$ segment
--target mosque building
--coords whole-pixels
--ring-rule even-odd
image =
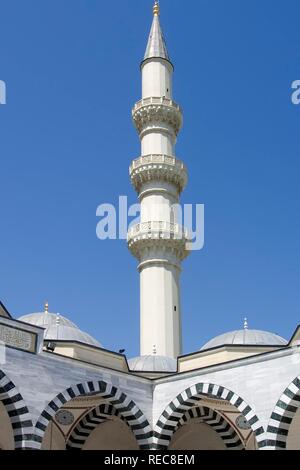
[[[132,115],[141,143],[141,155],[130,164],[130,178],[141,204],[140,223],[130,228],[128,234],[128,248],[137,261],[140,279],[140,356],[128,359],[124,354],[111,351],[64,316],[51,312],[47,303],[42,312],[27,314],[16,320],[0,302],[0,449],[5,450],[19,449],[54,450],[156,450],[255,450],[300,449],[300,327],[288,341],[271,332],[250,329],[246,319],[243,328],[214,338],[197,351],[182,356],[180,276],[183,261],[190,253],[188,231],[178,223],[178,214],[173,209],[187,183],[187,169],[184,162],[176,158],[175,146],[183,121],[181,108],[173,99],[172,78],[174,70],[161,29],[159,5],[156,1],[153,10],[153,21],[145,55],[141,65],[142,97],[133,107]]]

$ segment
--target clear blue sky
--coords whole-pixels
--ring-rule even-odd
[[[67,316],[110,349],[126,348],[129,358],[139,353],[139,283],[136,260],[130,255],[124,241],[99,241],[96,237],[96,207],[103,202],[117,202],[119,195],[128,195],[132,203],[137,197],[130,185],[128,171],[129,162],[140,154],[139,140],[131,122],[131,107],[140,97],[139,63],[143,55],[151,23],[152,0],[0,0],[0,79],[7,82],[7,106],[0,106],[0,145],[1,167],[0,202],[0,298],[15,316],[41,310],[46,299],[51,310]],[[300,108],[291,104],[291,82],[300,78],[300,0],[161,0],[161,21],[175,68],[175,98],[184,108],[185,124],[178,141],[177,155],[186,162],[190,173],[189,185],[182,198],[183,202],[204,203],[206,210],[206,246],[183,263],[182,298],[185,352],[195,351],[213,336],[242,326],[243,317],[248,316],[250,327],[270,330],[289,338],[300,319],[300,259],[299,140]]]

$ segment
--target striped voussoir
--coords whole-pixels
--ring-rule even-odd
[[[0,370],[0,400],[4,406],[11,422],[14,439],[15,449],[33,449],[37,448],[36,442],[33,439],[33,424],[27,407],[21,395],[12,381],[8,378],[4,372]]]
[[[81,396],[97,395],[100,396],[116,409],[121,417],[128,425],[134,434],[141,449],[149,449],[152,435],[150,424],[142,412],[132,400],[124,393],[116,387],[103,381],[91,381],[74,385],[60,393],[49,403],[42,413],[38,420],[35,428],[34,439],[41,445],[46,430],[49,423],[52,418],[61,407],[74,398]]]
[[[238,395],[222,386],[208,383],[199,383],[188,388],[176,397],[166,408],[160,417],[155,427],[153,435],[153,449],[166,449],[168,446],[173,435],[177,428],[178,424],[182,418],[190,409],[198,406],[202,398],[206,396],[208,397],[227,401],[238,409],[246,419],[250,426],[256,438],[257,444],[259,448],[265,446],[264,429],[260,424],[258,419],[251,407]]]
[[[243,444],[237,432],[224,417],[214,410],[207,407],[199,406],[196,408],[192,408],[187,411],[182,417],[179,421],[176,431],[181,427],[185,425],[191,421],[191,420],[196,419],[210,426],[220,437],[223,441],[227,449],[236,450],[243,450],[244,448]]]
[[[267,430],[268,438],[265,447],[266,450],[275,450],[286,449],[288,435],[291,423],[300,405],[300,376],[297,376],[285,390],[278,401],[271,416]]]
[[[119,411],[111,405],[107,404],[101,404],[101,405],[88,412],[79,422],[74,428],[71,433],[66,446],[67,450],[81,450],[91,433],[101,424],[109,420],[109,417],[116,416],[123,420],[127,424],[126,420],[121,416],[119,415]]]

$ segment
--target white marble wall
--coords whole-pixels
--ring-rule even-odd
[[[61,392],[73,385],[90,381],[98,381],[102,380],[117,387],[136,403],[150,423],[152,415],[152,387],[148,380],[131,375],[81,363],[72,359],[55,356],[54,354],[44,352],[38,355],[27,354],[17,350],[9,349],[6,355],[6,363],[0,367],[3,371],[17,387],[29,409],[34,424],[48,404],[52,400]]]
[[[153,406],[153,422],[156,423],[162,413],[169,403],[179,394],[188,388],[198,383],[209,383],[222,386],[233,392],[242,398],[253,410],[259,419],[261,424],[266,432],[268,425],[269,419],[281,395],[287,387],[300,373],[300,348],[290,348],[283,350],[237,361],[230,364],[223,364],[219,366],[214,366],[196,371],[180,374],[173,378],[157,380],[154,387]]]

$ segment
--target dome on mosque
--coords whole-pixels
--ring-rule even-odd
[[[245,322],[245,326],[243,330],[238,330],[225,333],[214,338],[204,345],[200,350],[205,350],[218,347],[224,345],[245,345],[268,346],[287,346],[287,341],[283,338],[271,332],[259,330],[252,329],[248,329],[247,322]]]
[[[80,330],[75,324],[65,317],[55,313],[48,312],[46,304],[46,308],[44,312],[34,313],[23,316],[19,318],[19,321],[25,322],[45,329],[45,339],[50,340],[56,340],[75,341],[97,347],[102,347],[99,342],[87,333]]]
[[[129,367],[131,371],[142,372],[177,372],[177,363],[176,359],[164,356],[154,355],[141,356],[133,358],[128,361]]]

